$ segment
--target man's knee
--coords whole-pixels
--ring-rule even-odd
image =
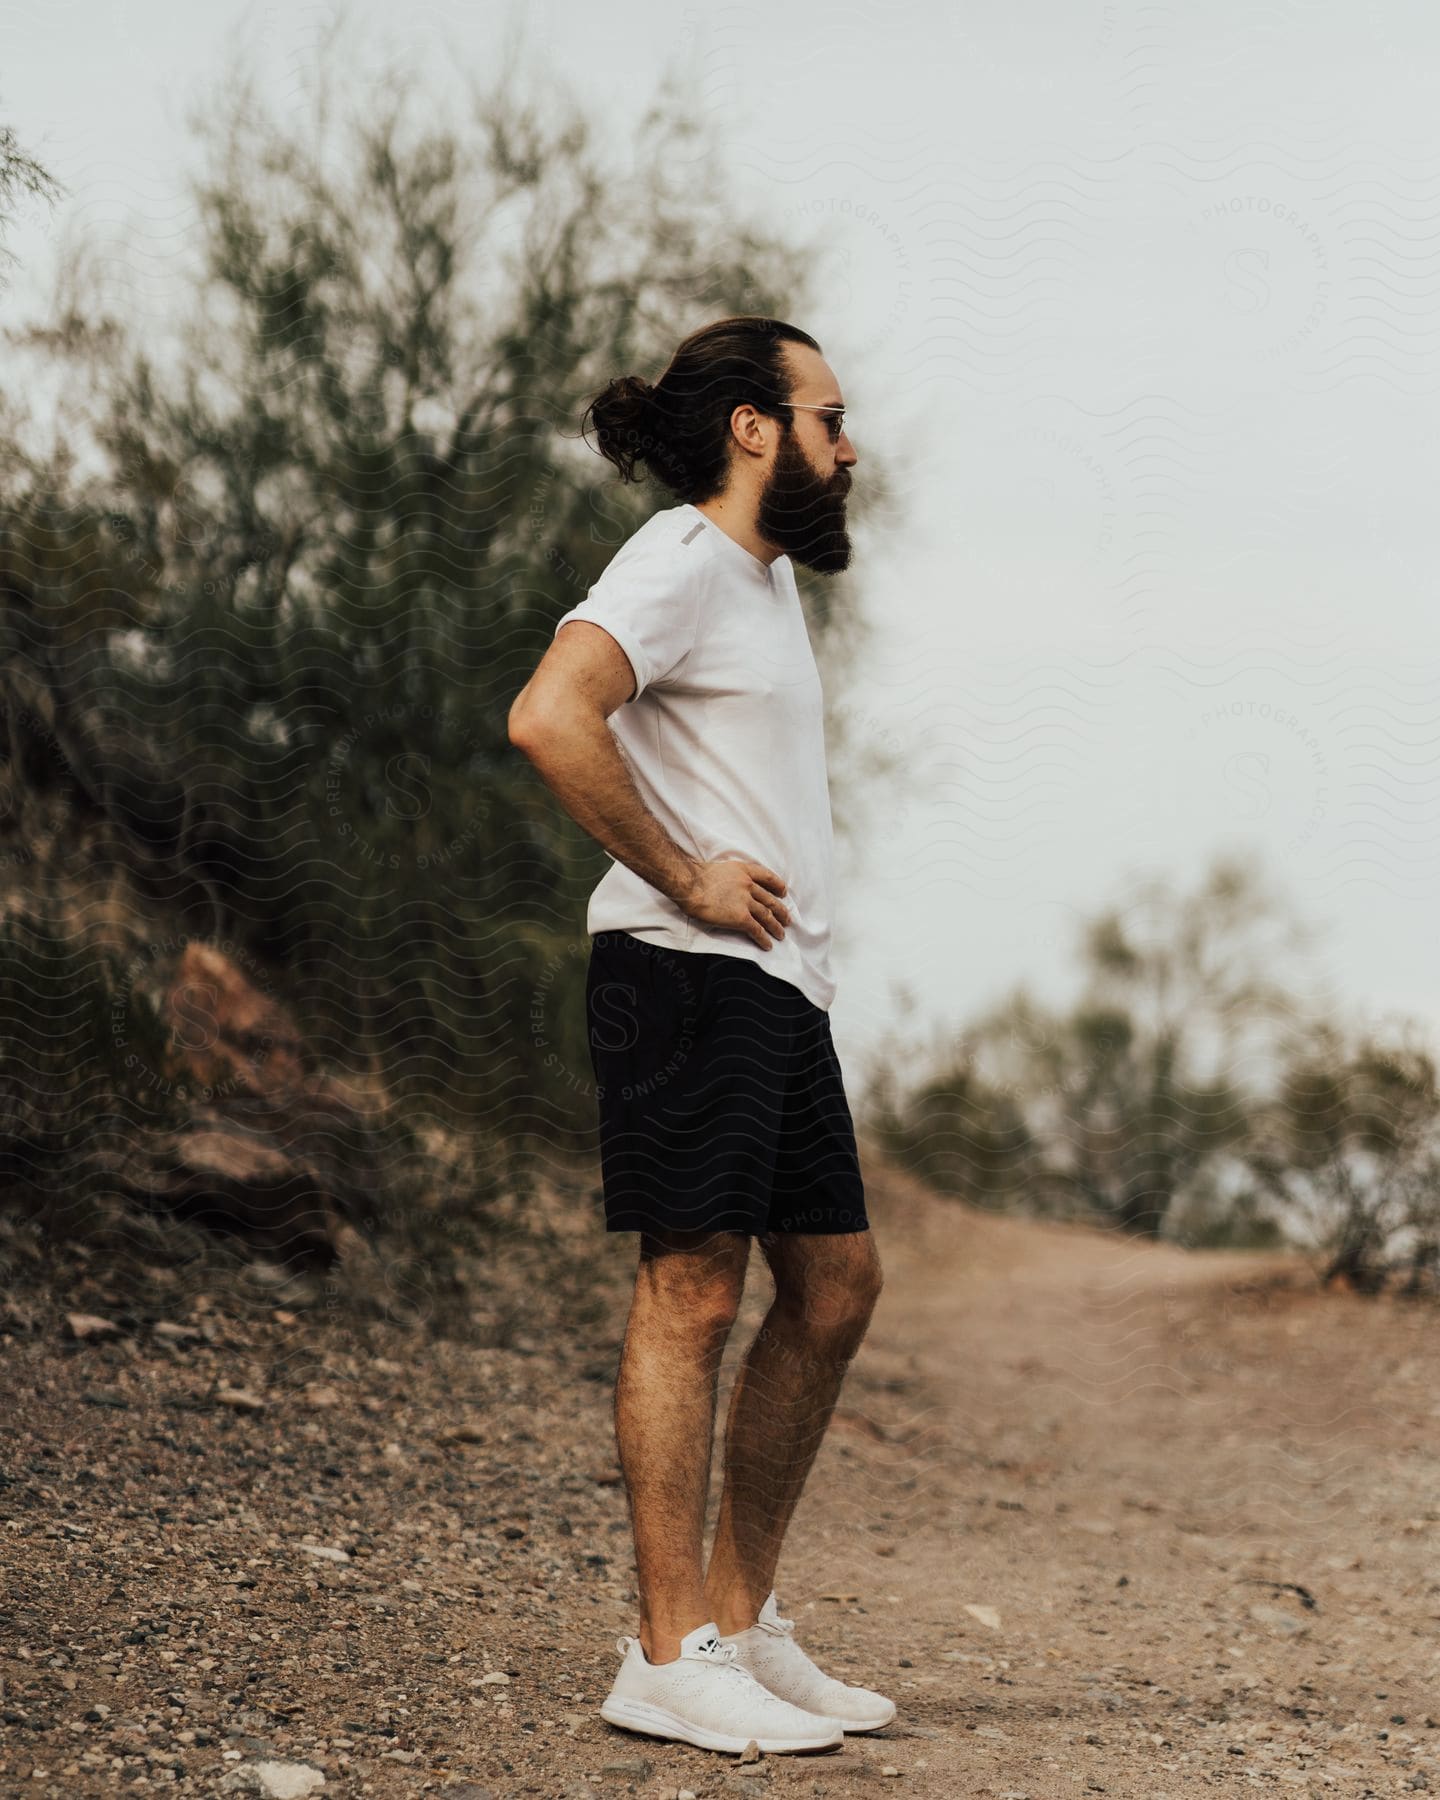
[[[838,1350],[854,1349],[866,1330],[883,1287],[884,1277],[871,1231],[824,1237],[776,1238],[766,1250],[775,1276],[777,1302],[814,1337],[832,1342]]]
[[[691,1330],[704,1330],[714,1335],[727,1336],[737,1316],[743,1292],[749,1257],[749,1237],[734,1233],[661,1229],[642,1233],[637,1288],[651,1304],[683,1322]]]

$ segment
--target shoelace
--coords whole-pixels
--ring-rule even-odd
[[[795,1627],[795,1620],[777,1615],[774,1620],[762,1622],[776,1635],[782,1635],[793,1634]]]

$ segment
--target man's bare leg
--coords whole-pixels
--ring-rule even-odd
[[[726,1425],[724,1481],[709,1568],[705,1578],[701,1618],[714,1620],[723,1635],[753,1626],[774,1581],[781,1543],[831,1416],[845,1372],[864,1335],[883,1281],[872,1231],[844,1234],[775,1234],[759,1239],[775,1276],[776,1295],[734,1382]]]
[[[750,1249],[750,1238],[734,1233],[664,1232],[641,1234],[640,1259],[615,1388],[615,1428],[634,1536],[642,1648],[651,1663],[675,1660],[686,1633],[711,1619],[703,1593],[703,1538],[720,1364],[743,1290]]]

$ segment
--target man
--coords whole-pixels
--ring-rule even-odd
[[[844,509],[855,458],[837,380],[809,334],[774,319],[732,317],[692,334],[657,385],[620,377],[590,404],[599,450],[630,480],[642,463],[677,499],[628,538],[584,600],[559,619],[547,654],[511,709],[509,733],[568,811],[616,859],[590,898],[587,1010],[597,1089],[607,1230],[640,1232],[639,1266],[615,1391],[616,1432],[635,1541],[640,1623],[601,1715],[614,1725],[719,1750],[820,1750],[891,1720],[892,1701],[825,1676],[799,1647],[772,1589],[780,1544],[881,1286],[850,1116],[831,1033],[832,837],[820,685],[791,562],[835,574],[851,561]],[[775,1299],[736,1379],[726,1431],[724,1483],[709,1566],[702,1576],[702,1546],[719,1365],[742,1293],[753,1235],[774,1273]]]

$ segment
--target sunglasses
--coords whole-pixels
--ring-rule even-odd
[[[800,403],[783,403],[792,410],[811,410],[835,415],[826,421],[831,443],[837,443],[844,429],[845,413],[846,409],[842,407],[816,406]]]

